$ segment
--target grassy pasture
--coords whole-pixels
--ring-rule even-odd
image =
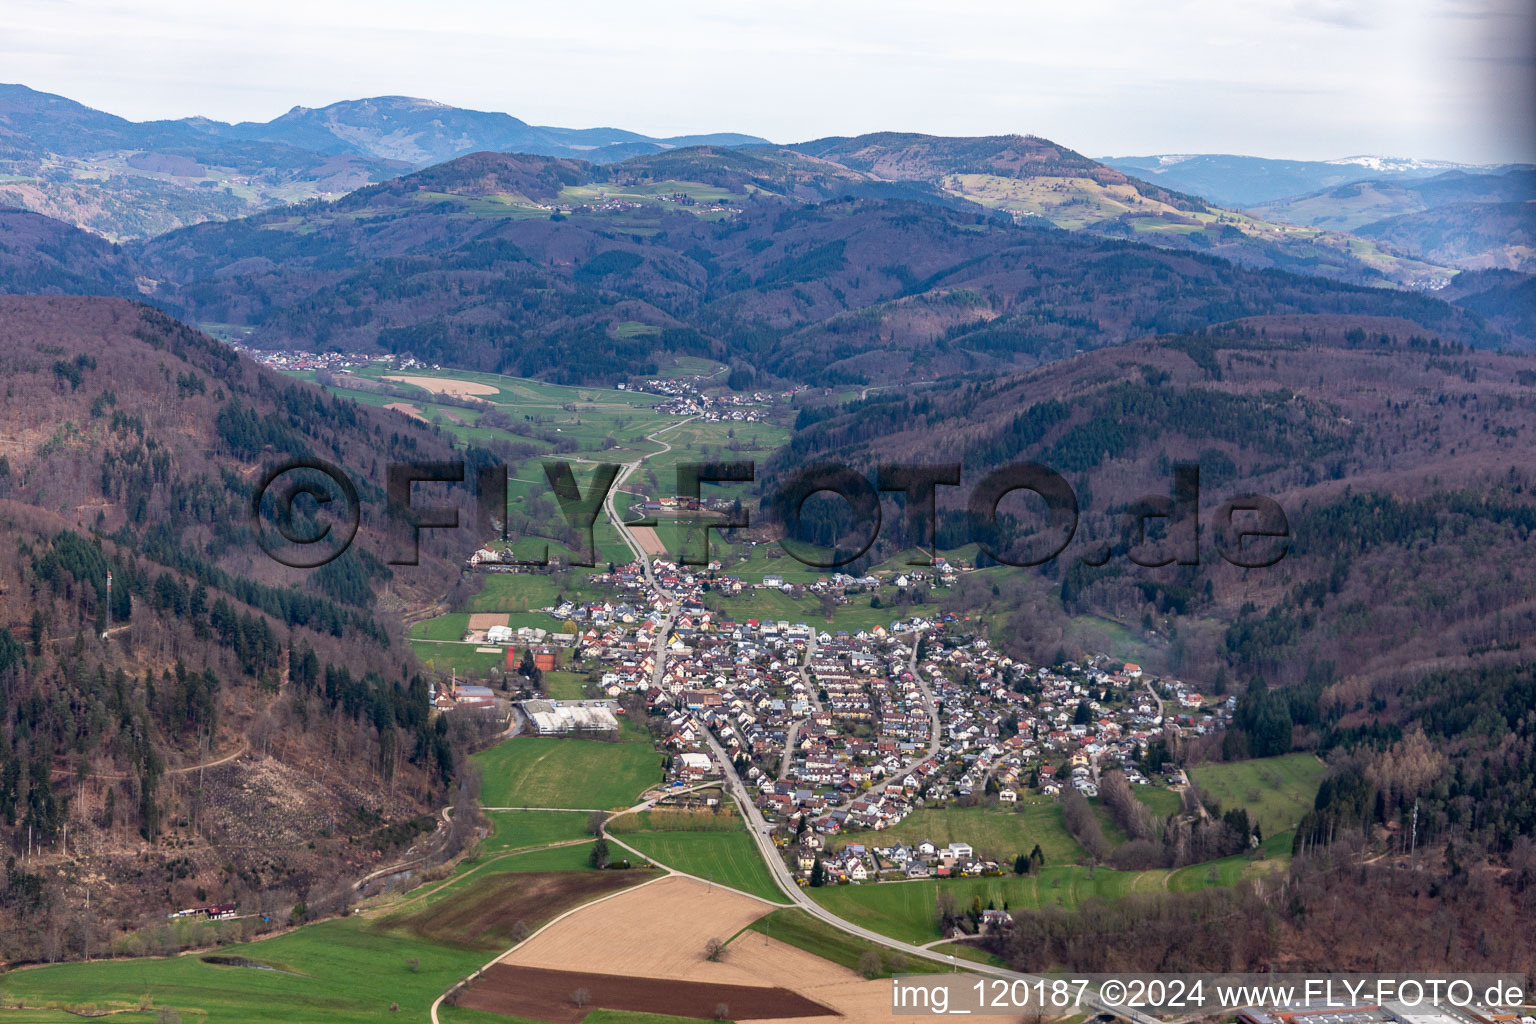
[[[1178,794],[1170,790],[1148,785],[1132,786],[1133,795],[1159,817],[1164,818],[1179,811],[1182,803]]]
[[[841,931],[822,921],[799,907],[776,910],[754,921],[748,928],[775,940],[786,943],[853,970],[858,970],[861,958],[870,950],[882,954],[882,970],[879,976],[888,976],[892,962],[892,951],[876,944]],[[914,958],[908,960],[909,965],[920,965],[925,962]]]
[[[541,811],[519,811],[484,812],[492,830],[477,850],[480,855],[591,837],[587,827],[588,814],[583,812]]]
[[[1016,911],[1035,909],[1072,909],[1091,898],[1115,900],[1134,894],[1150,894],[1166,891],[1188,891],[1228,885],[1283,869],[1289,860],[1290,833],[1283,833],[1266,840],[1258,856],[1240,855],[1176,870],[1121,871],[1077,865],[1047,866],[1037,876],[1005,876],[836,886],[807,890],[817,902],[849,921],[900,940],[922,943],[942,937],[938,929],[937,904],[940,893],[948,893],[962,912],[979,900],[982,906]]]
[[[308,1024],[334,1024],[426,1018],[431,1003],[448,986],[480,965],[485,953],[423,942],[406,934],[394,934],[355,917],[318,923],[278,937],[220,949],[219,956],[239,957],[270,968],[263,970],[206,963],[201,955],[57,965],[6,974],[0,984],[5,1002],[24,999],[30,1009],[20,1014],[0,1010],[0,1022],[65,1020],[63,1013],[50,1017],[34,1016],[42,1008],[146,1009],[146,1013],[111,1018],[115,1020],[154,1020],[159,1008],[173,1008],[185,1019],[214,1024],[284,1024],[301,1019]]]
[[[1277,757],[1236,762],[1204,764],[1192,768],[1189,773],[1205,797],[1219,802],[1224,810],[1239,807],[1246,808],[1252,818],[1256,816],[1266,837],[1294,827],[1312,806],[1327,766],[1311,754],[1297,753]]]
[[[630,806],[643,790],[661,781],[661,756],[648,741],[630,737],[618,742],[595,740],[518,736],[473,756],[483,772],[483,804],[492,807],[620,808]]]
[[[696,831],[624,832],[617,837],[654,861],[677,870],[777,902],[783,902],[786,898],[775,882],[750,835],[745,830],[735,831]]]

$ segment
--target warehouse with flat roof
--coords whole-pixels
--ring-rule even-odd
[[[577,704],[564,704],[558,705],[546,700],[530,700],[522,703],[521,707],[536,734],[542,736],[617,733],[619,729],[618,721],[611,711],[603,707],[593,707]]]

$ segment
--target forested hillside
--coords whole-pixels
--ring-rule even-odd
[[[628,163],[601,171],[571,161],[478,154],[343,199],[172,233],[133,248],[134,254],[161,283],[157,298],[181,304],[193,320],[250,326],[254,346],[398,352],[444,363],[564,381],[614,381],[653,372],[658,358],[680,353],[711,355],[790,382],[865,383],[1024,367],[1148,334],[1193,329],[1243,316],[1318,312],[1402,317],[1479,346],[1499,345],[1505,337],[1451,306],[1421,295],[1246,269],[1207,255],[1177,252],[909,200],[841,198],[806,205],[763,194],[754,153],[729,153],[710,174],[697,166],[662,170],[709,179],[711,192],[688,182],[645,183]],[[658,328],[651,338],[623,337],[616,328],[629,321]],[[703,160],[707,154],[690,149],[651,161]]]
[[[795,468],[831,460],[866,471],[890,462],[963,463],[962,486],[940,489],[939,546],[956,550],[980,537],[1006,559],[1037,553],[1048,527],[1038,503],[1007,498],[996,533],[976,532],[963,509],[973,486],[992,469],[1014,462],[1037,461],[1062,474],[1075,491],[1081,518],[1062,555],[1039,567],[977,576],[961,604],[1009,610],[1004,640],[1030,661],[1059,657],[1081,616],[1126,624],[1163,669],[1218,695],[1240,695],[1236,730],[1190,743],[1213,757],[1269,756],[1297,749],[1381,757],[1410,732],[1423,732],[1452,771],[1433,773],[1366,810],[1369,820],[1394,823],[1418,798],[1426,836],[1464,830],[1501,852],[1536,828],[1536,718],[1532,718],[1536,617],[1533,474],[1523,455],[1536,424],[1536,364],[1529,356],[1480,352],[1402,322],[1303,317],[1265,318],[1106,349],[1014,377],[950,382],[909,394],[892,391],[802,414],[801,431],[763,477],[764,501]],[[1249,494],[1268,495],[1283,512],[1288,537],[1272,567],[1239,568],[1223,559],[1224,501]],[[1184,512],[1142,537],[1135,505],[1143,496],[1173,497],[1175,465],[1199,465],[1199,544],[1184,544]],[[835,504],[830,513],[805,518],[804,539],[853,551],[866,531]],[[867,561],[879,561],[915,541],[890,520]],[[1192,549],[1199,564],[1140,565],[1185,558]]]
[[[0,294],[78,294],[141,298],[154,288],[135,261],[113,243],[52,218],[24,210],[0,207]]]
[[[398,639],[398,616],[413,604],[434,601],[455,582],[463,538],[424,543],[422,565],[398,572],[384,564],[383,464],[390,459],[445,458],[451,450],[434,432],[393,414],[359,407],[260,369],[231,350],[148,307],[117,299],[0,296],[0,355],[7,413],[0,434],[0,520],[11,540],[0,552],[0,832],[14,859],[0,905],[6,959],[56,955],[62,936],[110,938],[116,925],[202,901],[286,910],[292,902],[332,900],[361,868],[422,828],[415,816],[442,801],[455,771],[449,735],[428,720],[427,683]],[[315,572],[283,568],[256,548],[248,516],[260,468],[288,457],[319,457],[349,469],[362,497],[362,529],[348,554]],[[89,886],[96,920],[81,919],[81,899]]]

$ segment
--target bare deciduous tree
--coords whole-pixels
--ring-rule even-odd
[[[1111,853],[1111,847],[1103,833],[1102,827],[1084,796],[1074,788],[1066,788],[1062,798],[1063,818],[1067,828],[1096,862],[1104,861]]]

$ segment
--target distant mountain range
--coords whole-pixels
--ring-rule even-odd
[[[1308,225],[1355,233],[1412,258],[1463,269],[1536,270],[1536,169],[1508,169],[1492,174],[1469,174],[1457,169],[1420,181],[1361,181],[1255,207],[1252,212],[1268,220]]]
[[[653,194],[671,183],[685,193],[695,185],[810,204],[840,197],[904,199],[1220,256],[1253,267],[1283,269],[1343,281],[1434,290],[1462,269],[1536,270],[1536,251],[1530,244],[1536,171],[1506,168],[1480,175],[1447,164],[1362,157],[1330,162],[1280,161],[1228,156],[1149,157],[1098,162],[1052,141],[1025,135],[955,138],[890,132],[777,146],[754,136],[724,133],[656,138],[616,128],[574,129],[531,125],[511,115],[458,108],[427,100],[392,95],[295,109],[270,121],[232,124],[201,118],[136,123],[54,95],[11,84],[0,88],[0,206],[15,206],[83,227],[114,241],[147,238],[201,222],[230,220],[313,199],[335,199],[361,188],[477,153],[518,153],[570,162],[557,188],[537,193],[505,188],[529,212],[562,204],[561,190],[597,185],[642,180]]]
[[[133,122],[62,97],[17,85],[0,85],[0,157],[14,159],[47,155],[88,156],[111,150],[149,150],[187,156],[218,165],[241,166],[268,153],[254,143],[283,146],[302,153],[395,162],[422,167],[474,151],[513,151],[552,156],[577,156],[598,163],[685,146],[767,144],[765,139],[733,132],[658,138],[616,128],[573,129],[530,125],[508,114],[468,110],[425,99],[389,96],[339,102],[320,108],[296,107],[269,122],[226,123],[198,116],[166,121]],[[609,147],[623,147],[610,155],[602,152]]]
[[[90,279],[78,274],[47,290],[146,295],[197,323],[227,325],[256,347],[406,352],[434,362],[576,383],[632,380],[680,353],[730,361],[752,376],[838,386],[1021,369],[1151,333],[1194,330],[1240,316],[1313,314],[1394,316],[1423,332],[1492,347],[1507,340],[1475,316],[1426,295],[1241,267],[1195,245],[1229,245],[1240,256],[1248,239],[1197,207],[1164,222],[1175,196],[1154,203],[1126,183],[1097,186],[1149,205],[1154,222],[1180,225],[1164,246],[1053,227],[1045,218],[1005,216],[940,187],[947,165],[986,169],[988,182],[1039,185],[1022,167],[1069,165],[1084,158],[1042,140],[953,140],[903,137],[824,142],[815,148],[861,165],[906,167],[916,180],[895,182],[794,150],[690,148],[602,167],[562,158],[478,153],[357,191],[343,199],[178,230],[108,252],[74,229],[46,231],[34,214],[0,216],[0,244],[19,266],[51,266],[49,253],[72,252],[96,260]],[[1252,241],[1251,257],[1297,258],[1278,244]],[[1491,316],[1504,306],[1500,291],[1481,298]],[[1157,239],[1157,232],[1128,228],[1139,239]]]
[[[715,133],[657,138],[617,128],[576,129],[531,125],[506,113],[474,111],[429,100],[402,96],[388,96],[338,102],[318,109],[298,107],[271,121],[230,124],[203,119],[177,121],[221,140],[274,142],[327,155],[348,155],[403,162],[422,167],[476,151],[517,152],[550,156],[575,156],[601,164],[639,155],[694,145],[736,146],[768,143],[764,138],[736,133]]]
[[[1145,156],[1103,157],[1102,163],[1169,188],[1197,195],[1215,204],[1231,208],[1248,208],[1360,181],[1407,182],[1431,178],[1453,170],[1469,174],[1497,174],[1517,168],[1529,169],[1531,165],[1476,165],[1439,161],[1367,156],[1357,156],[1325,161],[1286,160],[1224,154],[1166,154]]]
[[[1174,189],[1187,191],[1219,205],[1241,207],[1262,220],[1353,234],[1381,246],[1383,250],[1415,261],[1464,270],[1503,269],[1530,272],[1536,269],[1536,169],[1527,164],[1480,167],[1443,162],[1361,157],[1322,162],[1290,161],[1219,155],[1112,158],[1106,164]]]
[[[507,114],[466,110],[423,99],[391,96],[341,102],[317,109],[298,107],[271,121],[230,124],[199,117],[138,123],[21,85],[0,85],[0,203],[23,207],[83,226],[112,239],[143,237],[202,221],[229,219],[285,203],[339,196],[362,186],[475,151],[510,151],[581,158],[598,164],[695,145],[729,146],[766,143],[760,138],[731,132],[660,139],[615,128],[574,129],[531,125]]]

